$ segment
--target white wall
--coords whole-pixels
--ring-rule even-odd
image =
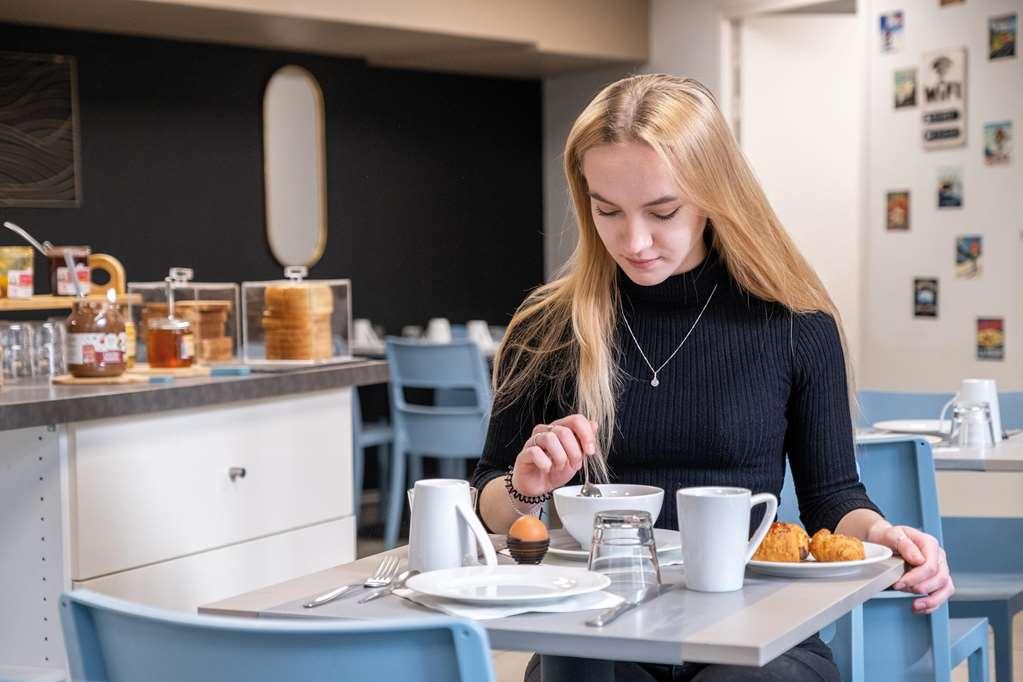
[[[850,356],[854,367],[860,365],[861,291],[861,245],[860,232],[862,117],[859,95],[862,61],[856,16],[850,15],[773,14],[744,20],[741,32],[741,93],[742,147],[773,207],[800,250],[817,270],[842,316]],[[811,50],[814,58],[805,58]]]
[[[1019,144],[1023,121],[1023,62],[1021,58],[992,62],[987,59],[988,16],[1014,11],[1023,15],[1023,0],[973,0],[941,9],[936,0],[864,0],[862,20],[867,44],[867,127],[865,203],[866,231],[864,357],[859,376],[861,387],[926,391],[951,391],[963,376],[995,377],[1001,389],[1023,388],[1023,238],[1023,145]],[[892,109],[893,70],[918,65],[923,51],[963,45],[967,48],[966,146],[926,152],[920,142],[920,108]],[[983,159],[983,126],[985,122],[1012,119],[1015,147],[1011,166],[986,166]],[[954,239],[963,234],[983,234],[983,272],[979,280],[956,279],[954,272]],[[976,317],[1005,318],[1006,344],[1004,361],[976,360]],[[935,183],[939,166],[961,165],[964,179],[964,208],[937,210]],[[901,188],[911,189],[911,228],[905,233],[885,232],[885,191]],[[905,14],[904,48],[898,53],[880,54],[877,26],[879,13],[901,8]],[[937,319],[912,317],[913,277],[939,277],[939,315]]]

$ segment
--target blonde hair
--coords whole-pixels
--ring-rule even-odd
[[[604,88],[579,115],[568,136],[564,154],[564,168],[575,212],[578,232],[577,246],[556,280],[534,290],[516,311],[497,356],[494,382],[496,411],[522,399],[533,399],[537,384],[551,385],[551,394],[541,399],[556,400],[563,410],[575,409],[597,423],[601,453],[607,453],[614,433],[616,397],[621,380],[614,365],[615,329],[621,309],[615,263],[600,241],[593,220],[582,163],[586,151],[608,143],[639,142],[647,144],[661,156],[694,209],[707,217],[713,245],[734,281],[746,292],[765,301],[780,303],[794,313],[825,312],[833,317],[841,330],[839,314],[818,276],[798,250],[773,211],[709,91],[693,79],[656,74],[627,77]],[[609,473],[605,457],[590,458],[593,474],[605,481]],[[562,404],[568,395],[574,396],[574,405]]]

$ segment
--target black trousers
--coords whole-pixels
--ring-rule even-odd
[[[840,682],[840,676],[829,648],[818,636],[814,635],[762,667],[754,667],[727,665],[688,664],[676,666],[627,662],[614,662],[614,682]],[[542,682],[541,657],[535,654],[527,665],[524,682]]]

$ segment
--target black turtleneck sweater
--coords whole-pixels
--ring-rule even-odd
[[[700,266],[653,286],[639,286],[618,271],[624,311],[638,342],[655,368],[667,359],[696,320],[715,284],[718,288],[687,342],[658,375],[659,387],[651,386],[651,373],[623,323],[618,322],[618,361],[625,383],[616,403],[616,428],[608,458],[612,481],[659,486],[667,492],[657,527],[678,528],[674,491],[685,486],[738,486],[779,495],[784,479],[786,454],[793,473],[803,524],[811,534],[822,527],[833,530],[845,514],[857,508],[877,509],[868,498],[857,474],[843,353],[836,324],[827,314],[793,314],[781,305],[762,301],[742,291],[713,252]],[[478,488],[506,472],[529,437],[533,426],[567,416],[556,404],[525,400],[492,414],[484,451],[473,478]],[[550,394],[544,387],[538,387],[536,397]]]

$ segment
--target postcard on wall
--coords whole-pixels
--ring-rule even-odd
[[[904,231],[909,230],[910,225],[909,221],[910,213],[910,195],[909,191],[892,191],[886,193],[886,229],[889,231]]]
[[[936,318],[938,315],[938,278],[914,278],[914,296],[913,303],[914,317],[921,317]]]
[[[945,167],[939,169],[937,184],[937,204],[938,208],[961,208],[963,205],[963,185],[961,167]]]
[[[897,109],[915,107],[917,103],[916,82],[916,68],[907,68],[905,69],[897,69],[894,73],[894,108]]]
[[[965,0],[939,0],[939,6],[942,7],[963,4],[965,3]]]
[[[997,60],[1016,57],[1017,27],[1017,15],[1014,13],[1005,15],[989,17],[989,60]]]
[[[879,24],[882,53],[891,53],[900,51],[903,47],[904,13],[900,10],[880,14]]]
[[[956,237],[956,257],[955,268],[956,276],[962,278],[977,278],[981,274],[982,238],[979,234]]]
[[[1012,126],[1011,120],[984,124],[984,154],[986,164],[991,165],[1009,164],[1011,156]]]
[[[932,149],[965,145],[966,138],[966,48],[951,48],[924,53],[920,71],[919,84],[923,129],[922,133],[924,149]]]
[[[978,318],[976,334],[977,352],[977,359],[1003,360],[1005,356],[1005,341],[1004,318]]]

